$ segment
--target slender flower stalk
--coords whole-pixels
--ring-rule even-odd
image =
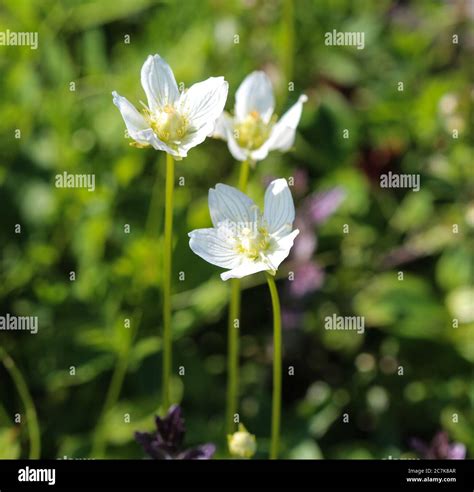
[[[240,170],[238,187],[241,192],[246,193],[247,189],[248,180],[251,161],[247,159],[243,161],[242,161]]]
[[[240,303],[241,299],[240,286],[240,279],[232,279],[230,289],[230,299],[228,325],[228,365],[227,400],[226,433],[231,435],[234,431],[235,427],[234,417],[238,409],[239,377],[239,325],[234,324],[239,320],[240,314]]]
[[[171,301],[172,257],[174,166],[174,160],[180,160],[187,156],[190,149],[200,144],[214,131],[217,120],[224,108],[229,87],[223,77],[211,77],[204,81],[195,84],[183,92],[179,89],[172,69],[158,54],[148,57],[141,69],[141,82],[147,98],[147,104],[141,103],[143,107],[141,113],[124,97],[120,96],[117,92],[113,91],[113,101],[120,111],[129,135],[135,141],[131,144],[139,148],[147,147],[166,152],[165,216],[163,280],[163,383],[162,408],[163,414],[167,412],[171,399],[170,383],[172,364]]]
[[[284,0],[282,8],[282,15],[284,38],[285,41],[284,46],[282,64],[284,68],[284,73],[287,83],[291,81],[293,76],[293,67],[294,53],[295,37],[294,14],[295,5],[294,4],[294,0]]]
[[[163,412],[167,412],[171,399],[170,390],[170,386],[172,362],[172,344],[171,321],[171,306],[172,252],[173,211],[174,171],[174,158],[167,153],[166,166],[165,210],[164,241],[163,283],[163,404]]]
[[[247,185],[250,167],[254,167],[256,162],[265,159],[270,151],[277,150],[284,152],[290,149],[294,144],[296,129],[300,119],[304,102],[308,99],[305,95],[301,95],[296,103],[278,120],[274,113],[275,99],[271,82],[267,75],[261,71],[255,71],[248,75],[241,84],[236,92],[234,114],[224,113],[218,119],[213,136],[225,140],[233,157],[242,163],[241,165],[238,189],[245,194]],[[239,325],[241,297],[239,275],[232,275],[232,280],[228,324],[228,373],[226,427],[227,435],[235,431],[234,417],[238,406],[238,387]],[[285,4],[285,17],[289,30],[293,20],[292,6]],[[257,233],[254,238],[249,238],[250,242],[259,241],[265,246],[266,239]],[[255,250],[247,251],[247,256],[251,257]],[[267,263],[268,270],[272,270],[271,261]],[[287,76],[292,69],[290,65],[286,70]],[[293,50],[293,37],[289,51]],[[216,188],[214,197],[220,195]],[[191,246],[198,243],[192,239]],[[242,230],[247,229],[240,224]],[[209,255],[203,257],[208,260]],[[223,267],[220,263],[213,263]],[[256,228],[258,233],[258,223]]]
[[[239,376],[239,340],[240,317],[241,294],[240,289],[240,279],[231,279],[228,327],[228,373],[227,396],[226,430],[227,434],[233,434],[235,427],[234,417],[238,410]],[[247,188],[250,166],[249,160],[245,160],[241,163],[238,186],[239,190],[245,193]],[[236,327],[236,320],[239,323]]]
[[[266,273],[267,281],[271,295],[273,315],[273,385],[272,408],[271,440],[270,459],[277,459],[279,451],[280,432],[281,420],[281,404],[282,382],[282,345],[281,322],[281,311],[279,297],[274,277]]]
[[[272,299],[274,319],[274,382],[272,420],[272,444],[271,457],[276,459],[278,455],[280,424],[281,390],[281,321],[280,306],[274,278],[281,262],[288,256],[299,231],[293,229],[295,214],[294,204],[286,179],[278,179],[271,182],[265,193],[263,215],[255,203],[246,195],[235,188],[218,183],[215,188],[209,191],[209,207],[213,228],[195,230],[189,233],[190,247],[196,254],[210,263],[229,270],[220,274],[222,280],[237,279],[259,272],[266,272]],[[229,377],[233,378],[228,395],[228,403],[233,405],[236,400],[236,385],[237,377],[235,357],[238,346],[233,341],[235,327],[229,334]],[[240,292],[232,287],[232,306],[239,306],[238,296]],[[231,308],[231,319],[235,311]]]
[[[29,459],[39,459],[41,450],[40,433],[37,415],[34,403],[25,380],[22,374],[4,348],[0,346],[0,359],[5,368],[9,373],[18,392],[25,408],[28,432],[29,432],[30,446]]]

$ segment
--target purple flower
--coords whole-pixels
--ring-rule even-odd
[[[295,240],[294,246],[292,250],[292,257],[295,261],[302,262],[306,262],[311,259],[316,250],[317,244],[317,237],[314,228],[322,223],[331,215],[336,211],[345,196],[345,191],[341,188],[337,187],[327,191],[313,194],[306,198],[301,205],[298,210],[295,222],[295,227],[299,229],[300,233]]]
[[[324,280],[324,271],[316,262],[312,261],[318,243],[315,228],[326,220],[339,206],[345,196],[345,191],[341,188],[337,187],[324,192],[314,194],[305,199],[301,205],[298,211],[295,222],[295,227],[299,229],[300,233],[295,240],[294,246],[291,253],[292,264],[292,268],[295,274],[293,279],[289,286],[289,293],[292,298],[301,298],[308,294],[317,290],[321,287]]]
[[[345,192],[340,186],[327,191],[313,194],[306,198],[302,206],[303,213],[307,221],[311,223],[311,225],[318,225],[323,223],[331,215],[335,212],[345,197]]]
[[[441,431],[436,434],[430,444],[428,444],[417,438],[413,438],[410,443],[412,448],[420,454],[421,458],[426,459],[443,459],[460,460],[465,459],[466,453],[466,448],[464,444],[460,443],[454,443],[450,444],[447,433]]]
[[[201,460],[211,459],[215,451],[215,445],[210,443],[205,444],[189,449],[181,450],[185,433],[185,426],[181,408],[177,405],[173,405],[169,410],[167,416],[163,418],[155,417],[155,421],[157,430],[153,433],[141,432],[135,432],[135,440],[142,446],[144,450],[152,459],[163,460],[167,459],[190,460],[203,459]]]
[[[295,228],[299,229],[300,233],[295,239],[293,247],[289,257],[298,263],[308,262],[312,258],[317,246],[317,237],[314,231],[308,227],[306,223],[297,217],[295,224]]]
[[[324,280],[324,272],[318,264],[314,262],[307,262],[297,266],[294,270],[294,279],[289,284],[290,295],[295,298],[300,298],[319,289],[322,285]]]

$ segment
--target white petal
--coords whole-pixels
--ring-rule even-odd
[[[245,261],[240,265],[232,269],[221,274],[221,279],[225,281],[231,278],[240,278],[259,272],[269,270],[269,265],[263,262],[259,262]]]
[[[251,111],[257,111],[261,116],[265,123],[269,122],[274,110],[275,103],[271,81],[265,73],[261,71],[255,71],[248,75],[241,84],[236,92],[235,101],[235,114],[238,121],[243,120]]]
[[[289,234],[285,236],[278,238],[277,242],[278,246],[272,253],[268,254],[268,259],[274,269],[277,270],[282,261],[287,258],[294,243],[294,240],[299,233],[298,228]]]
[[[229,129],[227,136],[227,140],[228,148],[231,154],[236,160],[240,161],[244,161],[249,158],[249,154],[248,150],[241,147],[238,143],[234,135],[233,129]]]
[[[233,120],[231,116],[227,112],[223,112],[219,117],[216,122],[216,127],[215,125],[214,131],[212,135],[213,138],[217,138],[227,140],[227,135],[229,130],[232,131],[233,125]]]
[[[199,130],[206,126],[208,129],[206,135],[209,135],[214,129],[217,118],[222,114],[228,94],[228,84],[223,77],[211,77],[206,80],[195,84],[182,94],[179,103],[180,109],[189,120],[190,126],[197,130]]]
[[[115,91],[112,93],[113,97],[113,103],[117,106],[121,113],[130,137],[142,145],[150,145],[159,150],[166,150],[159,145],[162,144],[156,136],[142,115],[138,111],[126,98],[121,96]]]
[[[269,143],[268,139],[260,148],[250,152],[250,157],[252,161],[259,161],[264,160],[267,156],[270,150]]]
[[[188,151],[192,148],[198,145],[204,141],[208,137],[209,133],[207,126],[202,128],[201,130],[189,132],[178,147],[180,154],[183,154],[182,157],[186,157]]]
[[[209,208],[212,222],[215,227],[224,222],[229,221],[238,225],[254,223],[256,213],[258,213],[258,209],[254,202],[246,195],[237,189],[233,187],[223,184],[217,184],[215,189],[209,189]]]
[[[121,112],[123,118],[127,128],[128,132],[133,139],[133,134],[150,128],[146,121],[142,115],[126,98],[121,96],[116,92],[112,92],[113,98],[113,102]]]
[[[268,150],[274,150],[287,151],[293,146],[295,138],[295,132],[301,117],[303,104],[307,101],[307,95],[301,95],[298,100],[279,120],[272,129],[272,132],[266,144],[268,146]]]
[[[269,232],[272,234],[278,233],[280,235],[286,234],[291,230],[295,215],[295,211],[293,199],[287,183],[285,179],[278,179],[271,182],[265,193],[264,204],[264,218],[269,228]]]
[[[114,91],[112,94],[114,104],[119,108],[127,128],[127,130],[131,138],[143,145],[150,145],[157,150],[164,151],[176,157],[180,157],[179,153],[160,140],[150,127],[145,119],[129,101]]]
[[[241,161],[245,161],[248,157],[248,152],[244,149],[239,146],[233,134],[233,131],[230,131],[228,134],[227,144],[228,142],[228,148],[231,154],[236,160]]]
[[[214,138],[221,138],[227,141],[229,151],[234,158],[239,161],[245,161],[248,157],[248,151],[240,147],[237,142],[234,136],[234,121],[232,117],[228,113],[224,112],[217,120],[213,135]]]
[[[260,148],[255,150],[250,153],[250,158],[255,161],[259,161],[265,159],[270,151],[273,150],[287,151],[292,147],[294,143],[297,126],[301,117],[303,103],[307,101],[307,96],[301,95],[297,102],[283,115],[273,128],[269,138],[267,140]]]
[[[233,249],[232,246],[221,237],[216,229],[210,228],[194,230],[188,234],[190,238],[189,244],[192,251],[199,256],[208,262],[214,265],[225,268],[234,268],[239,265],[240,260]]]
[[[148,56],[141,70],[141,82],[144,90],[147,96],[149,108],[154,111],[168,104],[172,104],[179,99],[179,90],[173,73],[170,67],[158,54]]]
[[[173,149],[163,142],[152,132],[150,133],[152,133],[149,137],[149,143],[157,150],[159,150],[164,151],[173,156],[177,158],[187,157],[185,152],[183,156],[183,153],[178,150]]]

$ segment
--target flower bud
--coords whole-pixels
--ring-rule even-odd
[[[249,433],[246,429],[243,424],[239,424],[239,430],[233,434],[228,436],[228,443],[229,451],[232,456],[244,458],[251,458],[255,453],[257,448],[256,439],[254,435]]]

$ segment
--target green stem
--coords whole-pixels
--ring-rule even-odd
[[[161,167],[162,163],[159,158],[156,167],[155,183],[154,183],[148,210],[146,223],[145,228],[146,236],[149,238],[155,238],[159,235],[160,215],[159,217],[160,207],[160,198],[162,190],[162,182]]]
[[[234,417],[237,412],[238,406],[239,357],[239,343],[240,309],[241,298],[240,287],[240,279],[231,279],[231,289],[229,309],[228,326],[228,363],[227,400],[226,425],[226,434],[232,434],[235,429]],[[238,186],[241,191],[245,192],[247,187],[250,167],[250,161],[246,160],[241,163]]]
[[[239,190],[245,193],[246,192],[249,174],[250,166],[250,161],[248,160],[244,160],[246,161],[241,162],[241,168],[240,170],[238,186]]]
[[[238,369],[239,353],[239,337],[240,293],[240,279],[231,279],[231,293],[229,310],[228,329],[228,374],[227,397],[227,424],[226,426],[227,434],[232,434],[235,429],[234,416],[238,407],[238,383],[239,373]]]
[[[281,323],[281,314],[279,297],[274,277],[266,272],[266,276],[271,295],[273,314],[273,386],[272,409],[271,442],[270,459],[277,459],[279,450],[281,411],[282,374],[282,346]]]
[[[173,219],[173,201],[174,179],[174,161],[172,156],[167,153],[166,166],[165,212],[164,251],[163,280],[163,376],[163,390],[162,411],[166,413],[170,404],[170,383],[172,363],[172,345],[171,322],[171,283],[172,261],[172,241]]]
[[[282,16],[283,16],[283,30],[285,38],[284,43],[285,48],[283,53],[284,59],[283,58],[284,76],[285,74],[287,84],[292,80],[293,74],[294,47],[295,41],[294,14],[294,0],[284,0]]]
[[[9,373],[15,385],[25,408],[28,429],[30,441],[30,448],[29,459],[40,459],[40,433],[36,410],[27,385],[21,373],[15,364],[13,360],[4,349],[0,345],[0,358],[4,366]]]

